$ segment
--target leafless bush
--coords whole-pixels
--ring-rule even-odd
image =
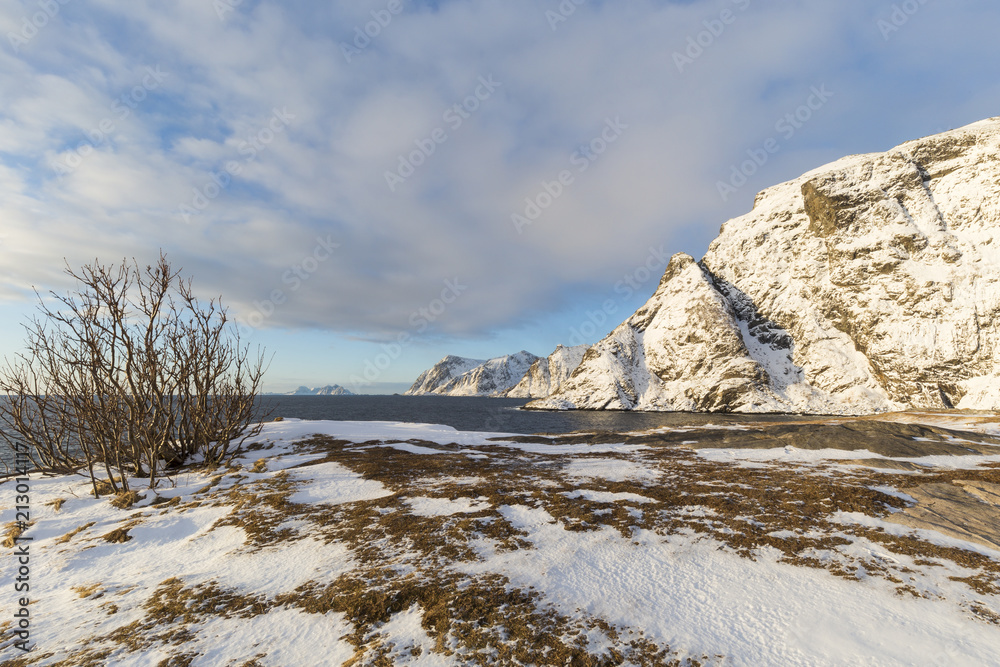
[[[262,351],[253,356],[241,341],[219,299],[203,304],[194,297],[190,280],[183,280],[162,254],[157,263],[141,269],[136,262],[105,266],[96,261],[76,272],[67,265],[66,273],[77,281],[77,290],[62,296],[53,292],[49,301],[39,296],[39,315],[26,324],[26,350],[0,368],[0,391],[9,395],[0,404],[0,437],[12,444],[18,439],[31,447],[32,462],[42,470],[59,474],[87,469],[96,495],[102,494],[98,480],[106,475],[111,493],[129,491],[128,477],[146,477],[151,488],[167,468],[197,459],[212,466],[232,460],[245,440],[261,432],[257,401],[265,365]]]

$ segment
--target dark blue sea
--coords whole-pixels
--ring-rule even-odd
[[[261,398],[261,416],[319,420],[408,422],[442,424],[466,431],[482,431],[526,434],[583,431],[631,431],[667,426],[722,424],[749,420],[786,421],[798,418],[790,415],[735,415],[688,413],[602,411],[537,411],[520,409],[529,400],[471,397],[378,395],[364,396],[296,396],[266,395]],[[0,475],[4,472],[2,462],[10,462],[13,457],[6,445],[0,441]]]
[[[796,418],[788,415],[729,415],[693,413],[599,411],[539,411],[519,409],[529,400],[473,397],[380,395],[376,396],[263,396],[262,401],[273,417],[352,421],[398,421],[449,425],[459,430],[503,432],[528,434],[541,433],[562,433],[581,430],[627,431],[666,426],[717,424],[754,420],[785,421]]]

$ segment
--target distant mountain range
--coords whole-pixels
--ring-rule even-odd
[[[301,396],[310,395],[333,396],[340,396],[357,395],[347,389],[337,384],[323,386],[316,388],[311,388],[304,386],[299,386],[296,390],[289,392],[273,392],[269,395],[282,395]]]

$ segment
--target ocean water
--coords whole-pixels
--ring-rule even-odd
[[[542,433],[561,433],[582,430],[630,431],[666,426],[722,424],[748,420],[786,421],[798,418],[790,415],[730,415],[694,413],[600,411],[537,411],[520,409],[529,400],[473,397],[425,396],[265,396],[262,400],[264,410],[270,410],[271,417],[352,421],[394,421],[442,424],[466,431],[484,431],[527,434]]]
[[[533,411],[520,409],[529,400],[473,397],[382,395],[372,396],[283,396],[267,395],[260,398],[261,416],[320,420],[413,422],[449,425],[459,430],[526,434],[580,431],[631,431],[658,427],[732,423],[751,419],[761,421],[785,421],[800,418],[792,415],[727,415],[721,414],[605,411]],[[0,475],[4,470],[3,462],[11,462],[14,458],[5,443],[0,443]]]

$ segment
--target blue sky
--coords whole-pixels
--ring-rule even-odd
[[[543,356],[560,343],[595,342],[650,296],[670,254],[682,251],[700,257],[724,221],[751,209],[755,192],[845,155],[884,150],[904,141],[997,115],[1000,6],[986,0],[875,2],[583,0],[377,0],[352,2],[0,0],[0,355],[16,354],[23,338],[19,323],[33,312],[33,289],[66,291],[62,267],[90,261],[152,260],[162,248],[206,296],[222,295],[249,339],[275,355],[267,380],[270,391],[331,383],[374,392],[399,390],[446,353],[485,358],[524,349]]]

